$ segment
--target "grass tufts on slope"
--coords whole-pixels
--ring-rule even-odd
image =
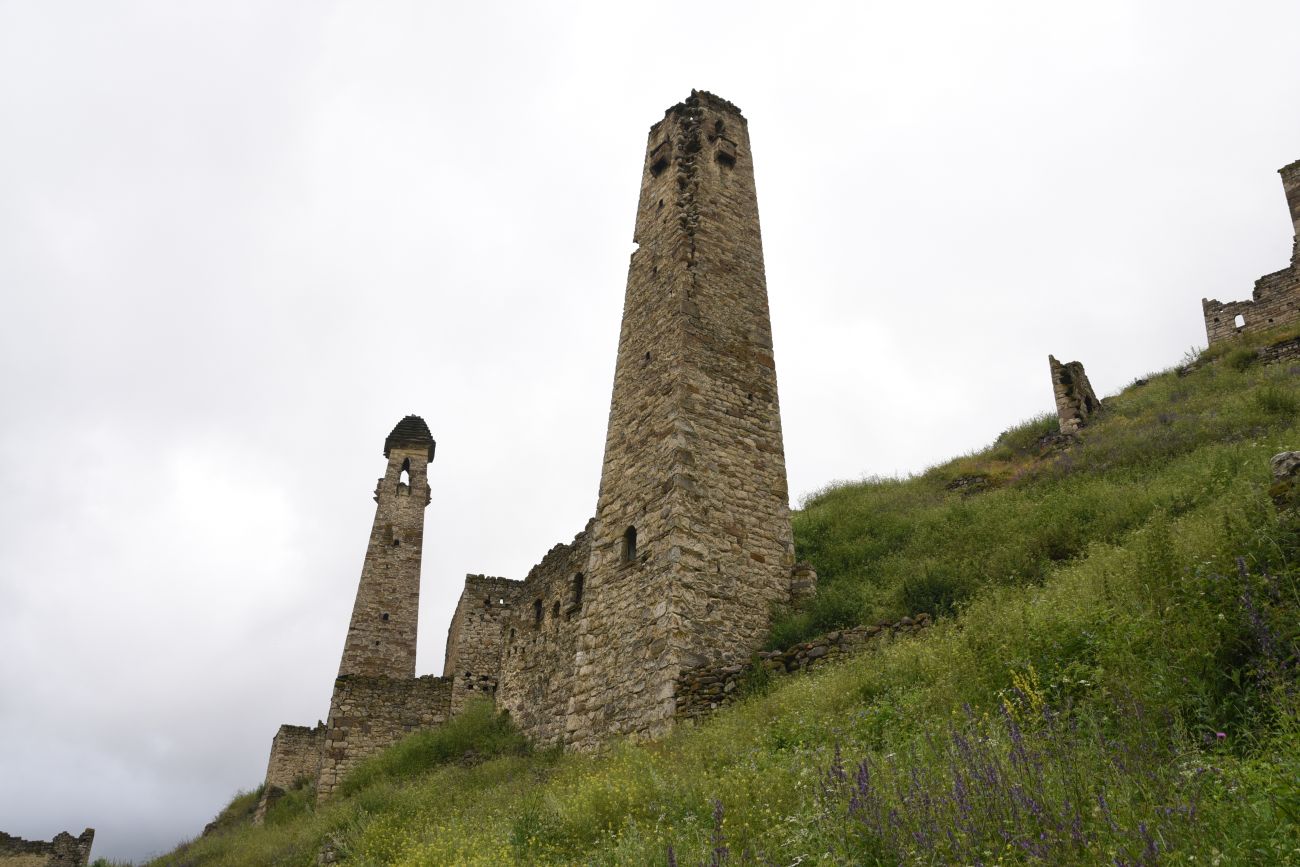
[[[616,743],[601,756],[517,753],[505,722],[486,710],[480,724],[504,753],[468,767],[455,761],[471,734],[432,736],[441,746],[398,745],[348,781],[348,795],[283,822],[200,840],[158,863],[311,865],[327,844],[342,864],[1013,864],[1300,863],[1300,515],[1270,501],[1268,458],[1300,444],[1296,367],[1215,363],[1188,374],[1162,373],[1106,401],[1106,411],[1069,449],[1058,448],[1041,417],[1007,432],[991,447],[910,478],[835,486],[811,498],[795,519],[797,545],[823,577],[818,600],[779,622],[786,637],[923,608],[945,616],[920,639],[899,641],[808,675],[784,678],[702,723],[653,744]]]

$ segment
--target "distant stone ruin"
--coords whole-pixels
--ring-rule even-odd
[[[449,628],[443,677],[414,677],[424,507],[431,501],[426,471],[435,443],[423,419],[403,418],[384,444],[388,467],[375,492],[377,509],[327,721],[315,728],[283,725],[273,740],[259,820],[284,790],[305,780],[315,784],[318,799],[328,798],[356,764],[408,733],[444,722],[476,695],[491,697],[534,743],[586,751],[619,734],[642,739],[662,735],[687,706],[683,673],[742,666],[763,646],[773,608],[814,594],[817,573],[794,558],[773,348],[747,121],[733,104],[707,93],[695,91],[649,130],[637,215],[596,514],[571,542],[554,546],[523,579],[468,575]]]
[[[50,841],[29,841],[0,832],[0,867],[84,867],[88,866],[95,830],[87,827],[78,838],[66,832],[59,833]]]
[[[1074,361],[1062,364],[1049,354],[1049,364],[1060,429],[1062,434],[1074,434],[1085,425],[1089,418],[1101,409],[1102,405],[1092,388],[1081,363]]]
[[[1295,236],[1291,265],[1285,269],[1263,276],[1256,281],[1251,300],[1222,303],[1215,299],[1202,299],[1203,313],[1209,347],[1240,334],[1265,331],[1300,320],[1300,160],[1279,170],[1292,219]]]

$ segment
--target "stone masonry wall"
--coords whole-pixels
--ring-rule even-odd
[[[525,579],[519,599],[506,622],[507,633],[498,694],[498,705],[509,712],[513,720],[535,744],[549,746],[563,742],[568,705],[572,694],[578,618],[585,602],[585,572],[590,554],[590,534],[593,524],[589,522],[570,544],[555,545]]]
[[[1078,431],[1094,413],[1100,410],[1102,405],[1092,388],[1081,363],[1077,361],[1061,363],[1049,354],[1049,365],[1060,429],[1063,434],[1072,434]]]
[[[1295,361],[1300,361],[1300,338],[1292,338],[1259,349],[1259,358],[1264,363],[1279,363]]]
[[[1263,277],[1256,281],[1251,300],[1223,303],[1213,299],[1203,299],[1202,304],[1208,342],[1211,346],[1238,334],[1265,331],[1300,319],[1300,160],[1280,170],[1285,194],[1295,233],[1291,266]],[[1238,327],[1235,319],[1240,314],[1244,323]]]
[[[446,721],[451,715],[451,680],[429,676],[415,678],[367,677],[354,675],[340,677],[336,681],[326,728],[320,775],[317,784],[318,803],[333,794],[348,772],[365,759],[410,733]]]
[[[930,616],[923,613],[891,623],[863,626],[832,632],[782,651],[758,652],[755,660],[768,672],[778,675],[811,669],[842,656],[878,646],[900,637],[914,635],[933,624]],[[699,718],[734,700],[740,693],[740,689],[749,670],[749,665],[734,663],[721,666],[704,666],[682,672],[679,678],[676,702],[678,716],[686,718]]]
[[[95,831],[87,827],[80,836],[74,837],[66,832],[59,833],[50,841],[30,841],[0,832],[0,867],[84,867],[88,865]]]
[[[656,737],[672,724],[678,675],[683,668],[746,660],[767,635],[771,607],[789,600],[793,554],[775,369],[752,163],[746,121],[735,106],[710,94],[694,93],[650,130],[627,287],[591,556],[586,574],[588,600],[578,624],[577,668],[565,742],[578,750],[593,747],[612,734]]]
[[[375,489],[376,511],[338,674],[343,675],[414,677],[415,668],[424,513],[431,497],[426,472],[434,453],[434,443],[426,425],[418,416],[407,416],[398,424],[385,442],[386,471]]]
[[[265,782],[266,789],[274,787],[287,790],[299,779],[305,777],[315,780],[318,776],[326,729],[323,723],[313,727],[286,725],[281,726],[273,740]]]
[[[451,707],[453,714],[464,706],[466,698],[476,693],[494,695],[497,688],[505,639],[506,620],[517,607],[523,584],[517,580],[479,575],[467,575],[462,593],[452,618],[447,640],[443,676],[453,680]]]

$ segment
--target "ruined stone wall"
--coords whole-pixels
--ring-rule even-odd
[[[431,499],[426,470],[434,455],[434,443],[424,422],[416,416],[407,416],[397,425],[385,443],[384,454],[388,461],[385,474],[379,481],[374,495],[377,507],[340,666],[339,675],[414,677],[415,667],[424,512]]]
[[[650,130],[634,239],[640,246],[631,258],[591,557],[586,574],[588,601],[580,619],[574,691],[567,722],[567,743],[581,750],[617,733],[654,736],[667,729],[675,712],[677,676],[682,668],[744,660],[765,639],[772,605],[788,601],[793,558],[783,449],[752,161],[746,123],[736,107],[710,94],[694,93]]]
[[[522,591],[523,581],[480,575],[466,575],[464,588],[452,618],[447,640],[443,676],[454,680],[451,705],[453,714],[462,708],[467,698],[477,693],[491,696],[495,694],[499,680],[507,618],[518,606],[518,599]]]
[[[1265,276],[1256,281],[1251,300],[1222,303],[1214,299],[1202,299],[1203,313],[1209,346],[1243,333],[1255,333],[1268,330],[1300,319],[1300,160],[1280,170],[1288,206],[1296,235],[1290,267]],[[1236,325],[1236,318],[1241,315],[1243,325]]]
[[[1300,361],[1300,338],[1292,338],[1259,349],[1259,358],[1264,363],[1278,363]]]
[[[505,624],[507,630],[497,698],[499,707],[509,711],[513,720],[535,744],[548,746],[563,742],[568,706],[572,693],[578,619],[586,597],[585,572],[590,554],[591,522],[570,543],[555,545],[525,579],[519,598]]]
[[[59,833],[50,841],[30,841],[0,832],[0,867],[84,867],[88,865],[95,831],[87,827],[79,837],[74,837],[66,832]]]
[[[325,725],[319,724],[315,727],[287,725],[281,726],[273,740],[265,782],[266,789],[275,787],[288,791],[298,779],[306,777],[314,781],[318,776],[325,735]]]
[[[933,624],[930,616],[923,613],[891,623],[862,626],[832,632],[782,651],[758,652],[754,659],[768,674],[777,676],[813,668],[845,655],[877,647],[901,637],[914,635]],[[752,676],[749,665],[734,663],[726,665],[708,665],[684,671],[679,677],[676,703],[678,716],[688,718],[699,718],[736,699],[741,693],[745,678]]]
[[[1092,388],[1081,363],[1077,361],[1061,363],[1049,354],[1049,365],[1060,429],[1063,434],[1072,434],[1078,431],[1094,413],[1100,410],[1102,405]]]
[[[353,675],[339,677],[336,681],[326,728],[320,773],[317,783],[318,803],[333,794],[348,772],[366,758],[387,747],[411,732],[445,722],[451,715],[451,681],[446,678],[427,676],[416,678],[371,677]]]

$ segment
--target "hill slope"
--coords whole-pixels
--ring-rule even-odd
[[[1047,417],[1011,429],[990,448],[909,478],[836,485],[812,497],[794,519],[799,555],[819,569],[822,585],[811,607],[779,618],[773,647],[852,623],[928,610],[940,619],[925,633],[810,674],[770,680],[755,673],[745,700],[654,745],[616,745],[602,757],[530,753],[488,706],[443,733],[421,733],[375,760],[348,783],[349,795],[314,811],[307,791],[283,798],[262,828],[238,827],[189,843],[156,864],[315,864],[320,850],[346,864],[560,863],[591,864],[1036,863],[1300,863],[1300,733],[1295,672],[1300,604],[1300,517],[1270,500],[1269,457],[1299,447],[1297,366],[1252,364],[1253,354],[1239,350],[1184,376],[1169,370],[1106,400],[1107,410],[1075,443],[1061,443]]]

